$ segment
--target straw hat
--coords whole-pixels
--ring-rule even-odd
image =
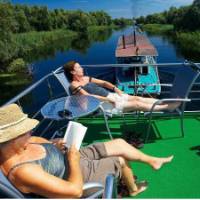
[[[28,118],[28,115],[23,113],[20,108],[17,104],[11,104],[7,106],[5,106],[0,108],[0,143],[2,143],[8,141],[17,137],[31,130],[36,127],[39,122],[37,120]]]

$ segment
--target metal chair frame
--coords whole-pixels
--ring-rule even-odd
[[[57,79],[63,87],[67,95],[70,96],[71,94],[70,90],[69,88],[70,84],[67,78],[64,73],[63,68],[64,67],[60,67],[54,71],[53,74]],[[105,111],[102,106],[99,106],[99,109],[102,111],[104,119],[106,126],[107,131],[109,135],[110,139],[113,139],[113,137],[110,130],[108,122],[108,116],[106,112]]]
[[[106,198],[112,198],[116,197],[114,191],[115,178],[113,174],[108,174],[106,178],[105,186],[100,183],[96,182],[89,182],[84,184],[83,187],[83,198],[90,199],[99,198],[101,197],[105,199]],[[18,198],[22,199],[26,198],[16,187],[11,184],[9,180],[5,177],[1,170],[0,171],[0,195],[7,198]],[[95,192],[94,190],[95,188]]]
[[[181,117],[180,118],[181,136],[184,137],[185,134],[184,129],[184,121],[183,123],[184,117],[184,113],[186,105],[186,103],[192,101],[188,97],[193,86],[195,82],[198,78],[200,75],[200,67],[198,64],[192,63],[190,62],[188,66],[188,63],[184,63],[185,67],[190,67],[192,71],[193,69],[195,72],[192,79],[190,81],[185,91],[186,91],[184,96],[182,97],[184,98],[171,98],[161,99],[154,103],[152,106],[151,110],[148,112],[144,113],[144,116],[148,117],[149,119],[147,131],[145,138],[145,142],[147,142],[150,134],[150,130],[151,128],[153,115],[155,106],[158,105],[160,105],[164,103],[179,102],[181,103],[181,108],[177,108],[174,112],[158,112],[160,113],[169,115],[170,114],[177,114]],[[161,86],[171,87],[171,88],[175,87],[176,81],[175,79],[175,83],[172,85],[164,84],[162,85],[161,83]],[[176,75],[179,76],[179,74]]]

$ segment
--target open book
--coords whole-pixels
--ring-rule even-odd
[[[84,137],[87,130],[87,127],[84,126],[80,123],[72,121],[69,121],[68,126],[65,133],[63,140],[65,142],[65,146],[69,148],[74,144],[77,149],[78,150],[79,150],[82,143],[82,141]]]

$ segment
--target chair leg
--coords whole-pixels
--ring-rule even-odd
[[[145,143],[147,143],[150,133],[151,126],[152,122],[152,114],[149,119],[149,123],[147,124],[149,124],[147,130],[146,136],[145,139]]]
[[[184,129],[184,121],[183,123],[184,118],[184,114],[182,112],[180,118],[181,134],[183,138],[185,136]]]
[[[111,140],[113,140],[113,139],[109,126],[108,122],[108,118],[105,113],[103,108],[100,106],[99,108],[101,109],[103,113],[104,119],[106,126],[107,131]]]
[[[123,112],[122,114],[124,127],[125,126],[127,125],[126,122],[125,116]]]
[[[136,116],[137,116],[136,119],[136,124],[138,124],[139,119],[140,121],[141,112],[139,111],[137,111]]]

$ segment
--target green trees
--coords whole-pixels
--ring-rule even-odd
[[[24,12],[24,10],[23,10],[18,6],[16,6],[13,12],[14,18],[16,24],[16,28],[15,32],[19,33],[24,32],[28,32],[30,30],[30,26],[26,16]]]
[[[196,0],[192,5],[184,10],[182,10],[182,12],[179,18],[180,19],[176,21],[174,25],[176,30],[182,30],[191,31],[200,30],[200,1],[198,0]],[[181,11],[180,9],[179,13]]]
[[[87,28],[89,24],[89,19],[88,15],[81,11],[77,11],[75,12],[71,12],[73,13],[69,14],[68,19],[69,30],[70,28],[71,30],[83,33],[87,32]]]
[[[199,61],[200,49],[200,0],[194,0],[193,4],[189,6],[184,6],[179,8],[171,7],[169,10],[162,13],[155,14],[146,16],[147,17],[139,17],[137,20],[138,23],[146,24],[143,26],[145,30],[149,31],[152,33],[161,33],[169,35],[172,37],[173,41],[175,41],[184,56],[188,59],[196,60]]]
[[[84,35],[87,35],[88,28],[91,26],[108,26],[112,25],[121,26],[127,25],[129,23],[127,19],[118,19],[112,20],[110,16],[106,12],[102,11],[89,12],[89,13],[80,10],[72,11],[61,9],[48,10],[47,6],[39,6],[15,5],[11,4],[9,0],[0,0],[0,70],[5,70],[9,64],[13,62],[16,58],[23,58],[31,52],[42,46],[51,45],[53,41],[58,40],[58,36],[62,38],[62,33],[65,34],[64,37],[71,37],[72,33],[71,31],[74,31],[73,36],[77,33]],[[54,32],[52,33],[49,32],[54,30]]]
[[[122,17],[123,18],[115,19],[113,21],[114,25],[122,27],[129,25],[132,25],[133,21],[130,19],[126,19]]]
[[[8,15],[10,16],[9,27],[12,25],[12,30],[10,27],[11,33],[23,33],[31,31],[50,31],[56,29],[68,29],[79,32],[85,32],[89,26],[109,26],[113,24],[118,26],[122,26],[130,24],[130,20],[122,18],[113,20],[110,15],[103,11],[99,11],[91,12],[87,13],[80,10],[72,11],[61,9],[48,10],[47,6],[36,6],[18,5],[14,5],[8,2],[9,1],[0,0],[0,8],[2,11],[1,16],[5,15],[5,11],[7,14],[4,19],[8,20]]]
[[[111,18],[106,12],[102,11],[97,11],[95,12],[90,12],[90,15],[94,17],[96,22],[96,25],[99,26],[104,26],[111,25],[112,21]]]
[[[200,6],[200,0],[194,0],[193,5],[194,6]]]
[[[0,70],[2,70],[3,66],[2,64],[4,63],[8,63],[15,54],[15,48],[14,41],[12,36],[12,32],[14,32],[16,28],[15,28],[16,26],[15,21],[13,17],[13,10],[11,4],[7,3],[1,3],[0,6],[0,66],[1,66]]]
[[[11,33],[23,33],[31,31],[50,31],[55,29],[59,29],[66,28],[74,31],[81,32],[86,32],[89,25],[90,26],[109,26],[113,24],[116,25],[127,25],[128,23],[127,19],[123,19],[123,18],[112,20],[111,16],[109,16],[106,12],[102,11],[98,11],[92,12],[87,13],[80,10],[73,11],[69,11],[62,9],[58,9],[50,10],[45,6],[37,6],[17,5],[13,5],[6,1],[0,0],[0,6],[3,13],[0,15],[4,16],[6,11],[10,16],[10,22],[9,27],[12,23]],[[9,10],[3,10],[7,8]]]
[[[200,0],[194,0],[193,4],[190,6],[185,6],[178,8],[172,7],[167,11],[146,16],[147,17],[139,17],[137,20],[138,23],[147,24],[170,24],[174,25],[174,29],[177,31],[191,31],[200,30]]]

